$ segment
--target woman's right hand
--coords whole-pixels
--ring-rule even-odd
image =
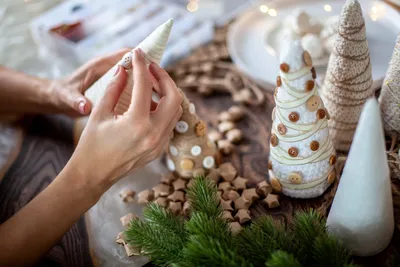
[[[131,103],[127,112],[117,117],[114,113],[114,109],[129,77],[121,65],[117,70],[112,81],[109,85],[104,96],[100,102],[93,110],[88,122],[75,151],[67,166],[78,172],[83,179],[82,183],[102,194],[121,177],[130,171],[142,167],[159,156],[163,151],[176,124],[182,113],[181,103],[182,96],[174,82],[166,72],[155,64],[151,64],[148,70],[141,50],[135,50],[133,57],[133,75],[134,83]],[[152,91],[152,81],[151,74],[159,84],[161,98],[155,110],[151,99]]]

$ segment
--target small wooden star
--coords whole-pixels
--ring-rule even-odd
[[[227,163],[224,163],[219,166],[220,174],[224,180],[230,182],[234,180],[237,175],[237,171],[235,167],[229,162],[225,162]]]
[[[265,197],[269,194],[272,193],[272,189],[271,185],[269,185],[265,180],[257,184],[257,193],[262,196],[266,196]]]
[[[244,178],[240,177],[238,177],[232,181],[232,183],[235,187],[237,190],[246,189],[248,180]]]
[[[232,200],[227,200],[221,199],[220,203],[222,207],[223,210],[229,211],[233,211],[232,204]]]
[[[124,246],[126,253],[128,256],[129,257],[134,256],[138,256],[140,255],[140,251],[139,248],[136,247],[130,244],[124,244]]]
[[[138,194],[138,203],[141,204],[146,204],[153,200],[154,198],[154,191],[150,189],[148,189],[143,191]]]
[[[116,238],[116,242],[117,244],[124,245],[125,243],[124,236],[124,232],[119,232]]]
[[[231,191],[225,191],[223,195],[224,200],[225,199],[228,199],[234,201],[240,197],[240,194],[237,192],[233,190],[229,190]]]
[[[274,208],[280,206],[280,204],[278,200],[279,196],[274,194],[268,194],[268,195],[264,200],[264,201],[268,206],[270,208]]]
[[[177,215],[181,212],[182,208],[182,203],[180,202],[169,202],[169,209],[176,215]]]
[[[235,208],[236,210],[243,209],[247,209],[251,206],[252,202],[246,198],[242,196],[236,200],[235,200],[234,204],[235,202]]]
[[[180,201],[180,202],[184,202],[185,200],[185,193],[182,191],[174,191],[170,196],[169,194],[168,199],[175,202]]]
[[[172,185],[173,185],[174,190],[185,190],[186,188],[186,181],[184,179],[180,178],[176,179],[178,180],[173,181]]]
[[[236,234],[242,230],[242,226],[237,222],[231,222],[229,226],[230,226],[230,229],[233,234]]]
[[[154,202],[155,203],[163,207],[167,207],[168,205],[168,199],[165,197],[159,197],[155,199]]]
[[[136,192],[130,189],[125,189],[121,191],[119,195],[122,198],[123,202],[133,202],[134,198],[136,194]]]
[[[177,178],[172,174],[174,173],[169,172],[171,173],[165,174],[163,174],[161,178],[161,183],[168,185],[172,185],[170,184]]]
[[[256,189],[254,188],[249,188],[251,189],[247,189],[243,190],[242,195],[244,197],[248,199],[253,202],[254,201],[258,199],[259,199],[259,195],[256,193]]]
[[[124,225],[124,227],[128,225],[129,225],[130,221],[134,219],[138,218],[137,215],[131,214],[133,213],[129,213],[124,216],[120,218],[120,220],[122,224],[123,227]]]
[[[187,201],[186,201],[183,206],[183,214],[184,216],[188,216],[190,214],[191,208],[190,203]]]
[[[223,218],[230,222],[234,221],[234,219],[231,212],[229,211],[223,211]]]
[[[224,192],[232,190],[233,188],[230,182],[223,182],[218,185],[218,189],[224,191]]]
[[[220,179],[220,170],[218,169],[213,168],[211,169],[210,169],[206,177],[207,177],[212,180],[218,183]]]
[[[239,209],[234,218],[235,220],[239,221],[240,224],[242,224],[246,222],[251,220],[250,213],[250,211],[246,209]]]
[[[160,197],[165,197],[169,195],[171,193],[172,189],[169,185],[166,185],[161,183],[153,187],[154,195],[155,198]]]

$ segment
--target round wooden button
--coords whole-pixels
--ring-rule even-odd
[[[284,135],[286,134],[287,130],[286,126],[285,125],[281,123],[282,124],[278,124],[277,129],[279,133],[279,134]]]
[[[274,147],[276,147],[278,144],[278,139],[276,135],[274,134],[272,134],[270,140],[271,145]]]
[[[313,151],[315,151],[319,149],[319,142],[317,141],[312,141],[310,144],[310,149]]]
[[[330,172],[327,179],[328,180],[328,184],[331,184],[335,181],[336,177],[336,171],[334,170]]]
[[[314,86],[315,86],[315,82],[312,80],[307,80],[305,84],[305,89],[306,91],[310,91],[313,90]]]
[[[273,177],[271,177],[270,180],[271,185],[274,190],[278,192],[281,192],[282,188],[281,184],[280,184],[279,180]]]
[[[277,75],[276,82],[277,87],[280,87],[282,84],[281,78],[282,77],[278,76]]]
[[[336,156],[335,155],[331,155],[329,161],[330,165],[334,165],[336,162]]]
[[[306,66],[311,67],[312,67],[313,63],[312,64],[312,59],[308,51],[304,51],[303,55],[303,59]]]
[[[288,178],[290,182],[290,183],[295,184],[301,184],[302,180],[302,178],[301,174],[300,174],[296,172],[291,172],[293,173],[289,173]]]
[[[316,71],[314,67],[313,66],[311,70],[312,76],[312,78],[314,79],[318,78],[317,77]]]
[[[272,161],[269,161],[268,164],[268,169],[271,170],[272,170]]]
[[[326,115],[326,113],[325,109],[318,109],[317,114],[317,118],[320,119],[324,119]]]
[[[288,154],[292,157],[297,157],[298,155],[298,149],[294,147],[292,147],[288,149]]]
[[[180,162],[180,166],[182,170],[192,170],[194,166],[194,162],[192,160],[188,159],[184,159]]]
[[[280,69],[281,71],[286,73],[289,72],[290,67],[289,66],[287,63],[281,63],[280,65]]]
[[[299,114],[296,112],[291,112],[288,117],[291,122],[297,122],[299,119]]]
[[[307,100],[306,105],[308,111],[313,112],[317,110],[319,108],[321,101],[320,97],[318,96],[313,95]]]

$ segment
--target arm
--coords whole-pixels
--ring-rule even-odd
[[[31,265],[38,261],[87,210],[96,203],[103,193],[128,172],[142,167],[160,155],[167,144],[169,134],[164,134],[171,132],[182,113],[181,104],[182,98],[175,84],[165,71],[156,66],[152,65],[150,69],[160,86],[161,99],[155,110],[151,110],[151,99],[152,85],[151,78],[142,55],[135,51],[134,70],[134,85],[131,105],[125,114],[116,117],[113,111],[128,79],[127,74],[120,65],[101,102],[94,109],[77,147],[69,162],[63,170],[47,188],[11,218],[0,226],[0,266],[10,266]]]
[[[56,80],[48,80],[35,77],[0,66],[0,115],[9,115],[31,113],[65,113],[72,116],[85,115],[89,114],[91,110],[91,106],[90,102],[83,94],[93,83],[103,75],[129,50],[124,49],[115,53],[91,61],[84,65],[68,77]]]

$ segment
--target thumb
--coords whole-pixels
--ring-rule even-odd
[[[104,95],[98,104],[94,109],[92,113],[94,117],[100,118],[104,118],[108,116],[113,112],[116,105],[120,97],[120,96],[124,89],[127,81],[127,74],[125,70],[122,66],[118,65],[115,71],[113,79],[108,85]]]

